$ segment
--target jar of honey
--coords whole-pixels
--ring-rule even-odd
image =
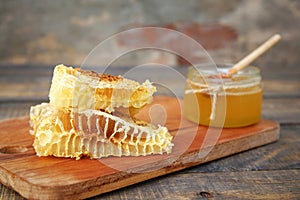
[[[250,66],[231,76],[227,75],[232,65],[219,65],[217,70],[190,67],[188,71],[187,80],[184,97],[184,114],[186,118],[196,123],[203,125],[228,128],[247,126],[258,122],[261,117],[262,99],[263,91],[261,85],[261,79],[260,70],[256,67]]]

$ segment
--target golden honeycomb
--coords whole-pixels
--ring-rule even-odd
[[[52,82],[49,94],[50,104],[58,109],[65,108],[77,109],[81,111],[88,109],[101,110],[111,113],[117,108],[121,107],[125,108],[129,108],[137,110],[141,108],[152,101],[153,94],[157,89],[147,80],[142,84],[132,80],[127,79],[121,76],[114,76],[106,74],[101,74],[91,71],[87,71],[77,68],[67,67],[63,65],[59,65],[55,67],[53,75]]]
[[[33,145],[38,156],[50,156],[79,158],[83,156],[87,156],[91,158],[100,158],[110,156],[137,156],[144,155],[170,153],[173,145],[171,141],[172,137],[166,127],[161,126],[157,127],[146,123],[139,125],[130,118],[122,119],[102,111],[92,110],[91,109],[76,113],[66,109],[55,109],[48,102],[31,107],[30,114],[30,120],[32,128],[32,133],[35,137]]]
[[[172,137],[166,127],[159,126],[157,127],[133,118],[134,115],[145,105],[152,101],[152,96],[156,89],[148,80],[141,84],[132,80],[126,79],[121,76],[114,76],[106,74],[101,74],[91,71],[85,71],[81,69],[59,65],[55,67],[50,90],[49,95],[50,102],[32,106],[30,112],[30,116],[31,132],[35,137],[33,146],[38,156],[45,156],[68,157],[79,159],[83,156],[87,156],[91,158],[99,158],[111,156],[137,156],[144,155],[170,153],[172,149]]]

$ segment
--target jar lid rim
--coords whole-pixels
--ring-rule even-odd
[[[195,66],[188,67],[191,69],[189,70],[194,70],[199,72],[203,75],[207,74],[212,75],[217,73],[215,72],[227,74],[229,69],[234,65],[232,64],[217,64],[212,68],[212,65],[198,65],[194,67]],[[249,75],[260,74],[260,70],[258,67],[251,65],[237,72],[236,75]],[[216,65],[217,67],[216,69],[215,67]],[[209,69],[210,67],[211,69]]]

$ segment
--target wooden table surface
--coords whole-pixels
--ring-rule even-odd
[[[198,166],[160,177],[153,179],[95,197],[91,199],[204,199],[208,198],[217,199],[300,199],[300,67],[296,66],[287,70],[281,66],[262,66],[263,85],[264,89],[263,117],[280,122],[281,128],[279,141],[277,142]],[[47,97],[52,76],[53,66],[0,65],[0,119],[6,119],[21,116],[28,115],[30,106],[45,101],[49,101]],[[160,94],[171,95],[174,90],[181,98],[183,93],[183,84],[177,77],[158,68],[149,69],[138,71],[138,79],[142,80],[154,76],[157,82],[161,81],[163,86],[159,86]],[[18,193],[0,184],[0,199],[23,199]],[[123,74],[128,72],[130,68],[126,67],[111,68],[109,73],[116,74]],[[185,73],[187,68],[181,67],[175,67],[176,72]],[[173,90],[168,90],[169,86]]]

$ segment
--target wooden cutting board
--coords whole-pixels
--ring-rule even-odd
[[[188,121],[182,116],[181,105],[181,101],[171,97],[156,97],[151,105],[148,106],[139,113],[139,117],[149,121],[155,124],[163,124],[167,126],[173,136],[173,141],[174,145],[172,153],[168,155],[157,155],[141,157],[112,157],[95,160],[86,159],[77,160],[65,158],[45,157],[37,157],[32,147],[33,137],[29,133],[29,117],[11,119],[0,122],[0,181],[5,185],[12,188],[26,198],[35,199],[80,199],[93,196],[120,188],[149,179],[176,171],[220,158],[276,141],[279,137],[279,127],[278,123],[268,120],[262,120],[257,124],[243,128],[227,129],[207,128],[209,127],[200,126]]]

